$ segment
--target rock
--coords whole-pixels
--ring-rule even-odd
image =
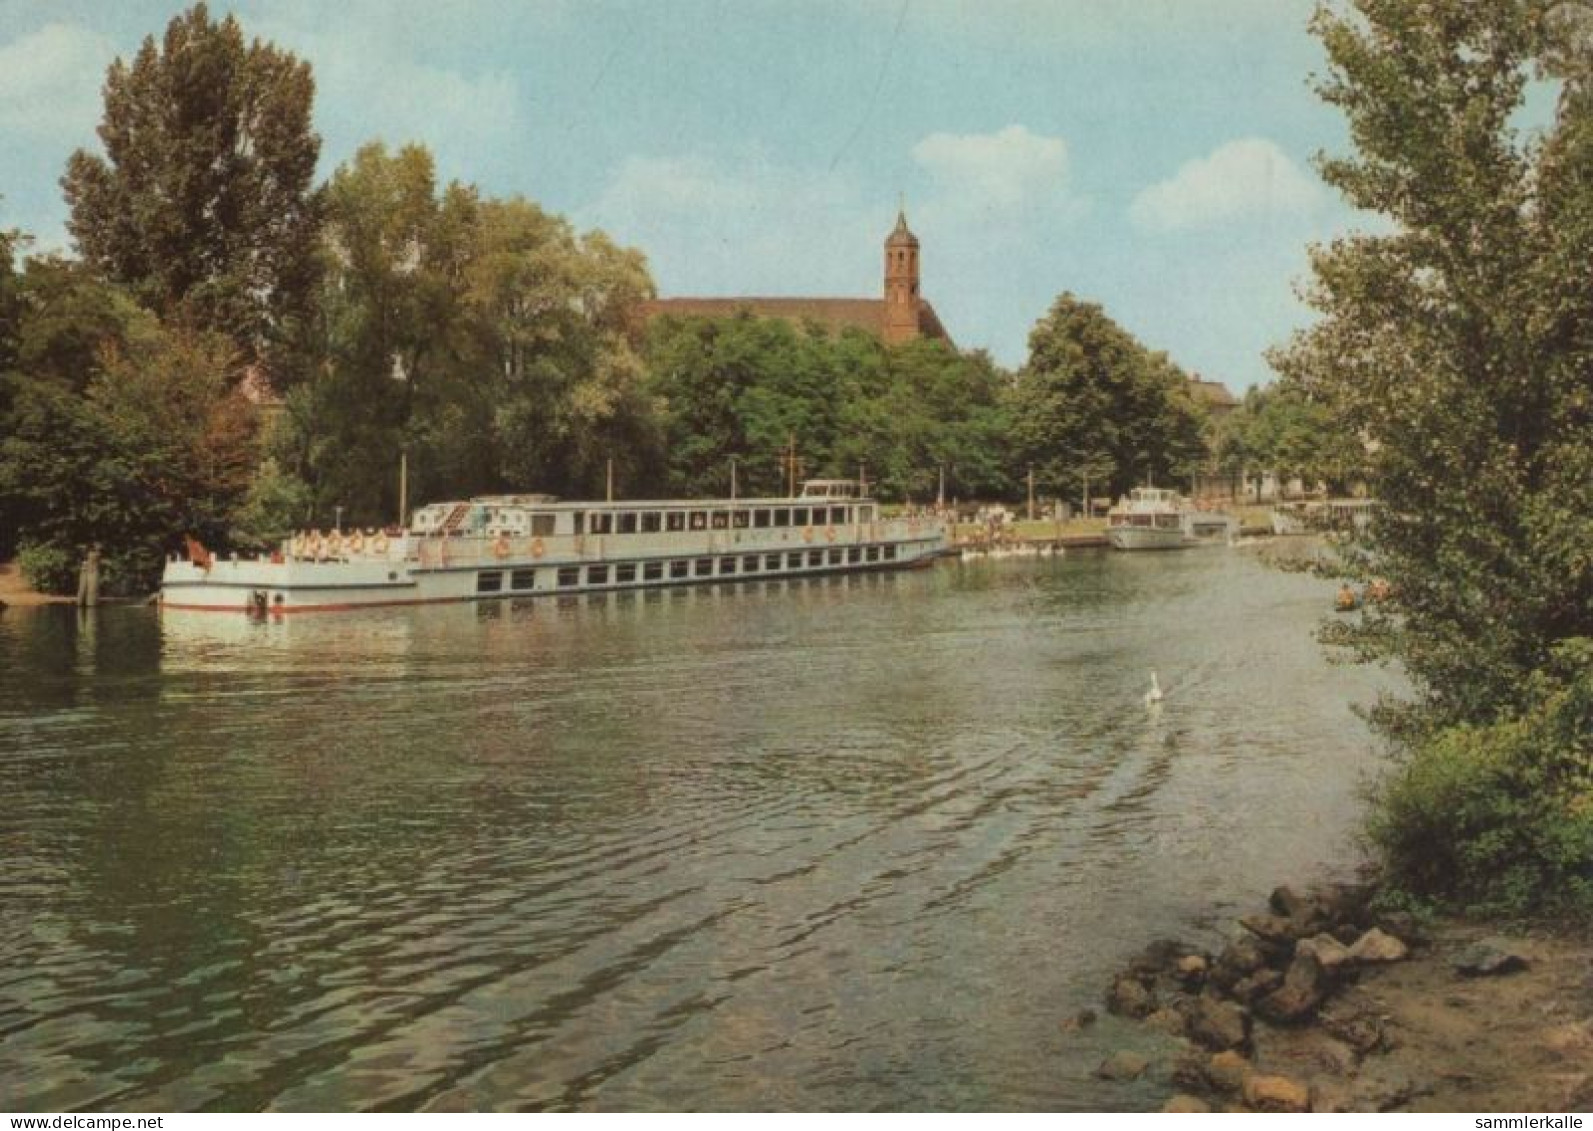
[[[1377,927],[1373,927],[1358,938],[1348,951],[1349,958],[1356,962],[1366,964],[1385,963],[1401,961],[1409,955],[1409,947],[1397,938],[1386,933]]]
[[[1248,1011],[1235,1004],[1203,996],[1195,1001],[1188,1019],[1189,1036],[1204,1047],[1217,1051],[1247,1047],[1251,1022]]]
[[[1103,1079],[1121,1082],[1128,1082],[1136,1079],[1149,1067],[1149,1061],[1146,1057],[1123,1049],[1111,1055],[1096,1070],[1095,1075]]]
[[[1291,963],[1281,986],[1260,1000],[1256,1007],[1257,1014],[1267,1020],[1285,1024],[1303,1021],[1313,1013],[1326,995],[1328,984],[1319,961],[1310,954],[1298,954]]]
[[[1124,975],[1115,980],[1107,996],[1107,1009],[1111,1013],[1136,1019],[1144,1018],[1156,1010],[1157,1004],[1154,994],[1137,978]]]
[[[1239,1052],[1232,1050],[1226,1050],[1214,1054],[1205,1066],[1205,1080],[1212,1089],[1219,1092],[1236,1093],[1241,1090],[1245,1079],[1252,1071],[1251,1063]]]
[[[1266,956],[1259,944],[1250,935],[1244,935],[1229,944],[1217,958],[1209,973],[1209,980],[1224,990],[1266,966]]]
[[[1191,1049],[1175,1059],[1171,1072],[1171,1081],[1177,1087],[1196,1092],[1205,1090],[1210,1086],[1206,1076],[1206,1063],[1204,1055]]]
[[[1281,986],[1285,976],[1279,971],[1265,967],[1235,984],[1230,991],[1233,998],[1247,1005],[1253,1004],[1256,1000],[1272,992]]]
[[[1208,969],[1208,962],[1204,955],[1198,954],[1189,954],[1179,958],[1174,968],[1174,972],[1180,981],[1187,986],[1198,986],[1205,979]]]
[[[1168,1100],[1161,1110],[1164,1113],[1211,1113],[1211,1108],[1207,1103],[1198,1097],[1185,1093],[1178,1093]]]
[[[1529,963],[1525,956],[1512,949],[1508,943],[1495,939],[1489,939],[1468,948],[1457,957],[1454,963],[1454,970],[1463,977],[1498,976],[1526,969]]]
[[[1269,898],[1269,906],[1274,913],[1288,919],[1304,919],[1317,911],[1317,904],[1312,898],[1297,893],[1290,886],[1281,886],[1273,890]]]
[[[1296,947],[1296,956],[1307,955],[1315,958],[1324,971],[1335,971],[1351,958],[1350,950],[1331,934],[1322,933],[1310,938],[1300,940]]]
[[[1417,918],[1407,912],[1391,912],[1378,915],[1373,925],[1411,946],[1422,946],[1431,943],[1430,935]]]
[[[1129,962],[1126,969],[1133,974],[1154,976],[1158,974],[1173,972],[1183,958],[1198,953],[1190,946],[1177,940],[1161,939],[1152,942]]]
[[[1093,1025],[1097,1019],[1097,1013],[1092,1009],[1086,1008],[1071,1018],[1065,1019],[1061,1024],[1063,1031],[1077,1031]]]
[[[1242,1092],[1242,1097],[1247,1105],[1259,1111],[1270,1112],[1306,1112],[1310,1110],[1310,1093],[1307,1087],[1286,1077],[1269,1075],[1253,1074],[1246,1078]]]
[[[1239,924],[1263,942],[1271,945],[1275,948],[1291,948],[1295,940],[1310,931],[1298,921],[1271,914],[1251,914],[1238,919]]]
[[[1186,1029],[1186,1018],[1178,1009],[1163,1006],[1146,1017],[1144,1023],[1150,1028],[1174,1037],[1182,1037]]]
[[[1324,1011],[1319,1017],[1319,1024],[1325,1032],[1343,1042],[1358,1054],[1364,1056],[1384,1047],[1385,1040],[1381,1021],[1374,1015],[1366,1013],[1342,1013],[1335,1011]]]

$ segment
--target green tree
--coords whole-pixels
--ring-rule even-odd
[[[1049,492],[1076,497],[1087,480],[1092,496],[1099,489],[1117,493],[1150,479],[1165,481],[1196,472],[1205,453],[1201,412],[1186,393],[1187,380],[1165,355],[1153,353],[1110,319],[1100,306],[1063,293],[1030,334],[1028,362],[1018,374],[1011,400],[1012,427],[1018,463],[1035,469],[1036,483]]]
[[[314,87],[309,66],[267,43],[246,43],[232,16],[213,23],[203,3],[172,19],[160,46],[149,36],[130,64],[116,59],[105,76],[105,113],[99,130],[104,156],[80,150],[71,156],[62,184],[71,211],[68,226],[87,262],[163,317],[232,337],[245,360],[271,355],[306,312],[312,286],[318,210],[312,184],[320,143],[310,124]]]
[[[52,551],[57,558],[74,564],[91,545],[105,550],[109,590],[127,593],[148,592],[155,585],[163,553],[179,545],[182,534],[193,533],[213,546],[224,545],[234,511],[245,496],[257,456],[254,409],[235,389],[236,356],[228,339],[179,329],[141,334],[121,346],[108,342],[86,387],[81,393],[60,382],[33,379],[21,388],[7,434],[0,441],[0,497],[9,498],[25,517],[24,545]],[[70,578],[45,579],[59,585]]]
[[[1383,506],[1350,570],[1379,573],[1393,584],[1394,603],[1334,636],[1367,656],[1397,659],[1414,683],[1415,696],[1378,717],[1410,754],[1382,801],[1384,815],[1417,812],[1400,783],[1434,783],[1446,775],[1425,773],[1440,763],[1468,767],[1467,789],[1487,791],[1500,781],[1476,756],[1490,744],[1462,737],[1487,731],[1509,743],[1512,789],[1528,783],[1540,818],[1582,845],[1592,845],[1593,789],[1567,788],[1566,767],[1589,765],[1586,730],[1566,749],[1546,711],[1560,700],[1550,688],[1576,682],[1593,626],[1593,264],[1593,93],[1586,45],[1575,40],[1577,6],[1530,0],[1401,2],[1361,0],[1349,11],[1322,9],[1314,22],[1332,67],[1320,90],[1348,119],[1356,152],[1322,162],[1322,173],[1354,206],[1389,217],[1393,231],[1348,237],[1315,252],[1312,301],[1323,317],[1275,359],[1282,373],[1370,440],[1370,472]],[[1450,818],[1424,836],[1448,842],[1446,857],[1476,868],[1501,867],[1486,846],[1510,835],[1498,805],[1439,806]],[[1525,135],[1516,125],[1527,83],[1537,74],[1559,94],[1551,122]],[[1405,873],[1399,877],[1442,894],[1466,892],[1469,876]],[[1593,852],[1584,851],[1575,867],[1593,875]]]
[[[1296,478],[1309,485],[1325,484],[1331,492],[1342,494],[1364,476],[1365,448],[1358,436],[1344,428],[1331,407],[1284,382],[1250,389],[1238,408],[1217,426],[1214,444],[1219,469],[1233,476],[1273,473],[1283,482]]]

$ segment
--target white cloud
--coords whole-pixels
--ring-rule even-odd
[[[1015,208],[1049,201],[1059,203],[1064,199],[1068,167],[1066,146],[1063,139],[1036,134],[1015,123],[990,134],[968,134],[932,133],[913,146],[912,155],[943,191],[973,201],[987,210]]]
[[[1157,232],[1202,228],[1266,216],[1308,214],[1320,208],[1326,195],[1274,142],[1260,138],[1245,138],[1225,143],[1206,157],[1186,162],[1173,177],[1143,190],[1132,203],[1129,214],[1134,225],[1143,230]]]
[[[102,112],[100,94],[106,68],[117,53],[107,38],[74,24],[52,23],[0,47],[0,130],[40,138],[58,138],[65,135],[75,140],[86,139]]]

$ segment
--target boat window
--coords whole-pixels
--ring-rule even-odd
[[[862,556],[862,551],[860,547],[853,546],[847,550],[848,563],[856,563],[860,561]]]
[[[584,528],[585,512],[581,512],[577,511],[572,515],[574,526],[573,532],[576,536],[580,536],[584,534]]]
[[[656,533],[662,529],[662,512],[650,511],[641,513],[640,520],[640,528],[643,533]]]
[[[719,562],[719,574],[724,575],[728,574],[732,575],[737,572],[737,559],[734,557],[722,557]]]
[[[621,534],[635,534],[638,529],[638,516],[636,512],[621,512],[617,517],[617,532]]]
[[[808,526],[808,520],[809,512],[808,508],[793,508],[793,525],[803,527]]]
[[[813,550],[808,552],[808,566],[821,566],[824,562],[824,551],[820,550]]]
[[[476,592],[481,593],[492,593],[502,591],[503,575],[502,571],[484,571],[478,573],[476,581]]]
[[[884,548],[884,556],[885,560],[890,561],[895,560],[897,556],[897,546],[893,544],[887,544]]]
[[[691,511],[689,523],[690,529],[694,531],[707,529],[707,512],[703,511]]]
[[[830,510],[830,525],[844,525],[847,520],[846,518],[847,508],[843,507],[832,507]]]
[[[531,535],[538,537],[552,536],[555,531],[555,515],[548,513],[536,513],[531,516]]]
[[[591,585],[607,585],[609,575],[609,567],[605,565],[588,566],[587,575],[587,583]]]
[[[671,579],[679,579],[688,577],[689,573],[689,562],[683,559],[681,560],[674,560],[669,563],[669,571]]]
[[[714,511],[710,513],[710,525],[712,529],[720,530],[729,528],[729,516],[728,512],[722,511]]]
[[[777,527],[784,527],[790,525],[790,515],[791,513],[789,508],[776,508],[773,513],[774,514],[773,525]]]
[[[744,573],[759,572],[761,563],[760,557],[755,554],[747,555],[742,559],[741,571]]]
[[[863,506],[858,508],[858,521],[865,523],[874,521],[873,506]]]
[[[867,546],[866,557],[868,562],[877,562],[880,558],[880,546]]]
[[[792,552],[787,555],[787,567],[793,569],[801,568],[803,561],[803,555],[799,552]]]
[[[643,579],[647,581],[662,580],[664,573],[664,567],[663,562],[644,562],[643,571]]]
[[[829,564],[834,565],[842,564],[844,555],[844,551],[840,548],[831,548],[828,552],[828,560]]]
[[[765,566],[767,570],[776,571],[781,568],[781,555],[777,553],[766,554],[765,561]]]
[[[744,509],[738,509],[732,512],[732,525],[737,529],[744,529],[749,527],[750,523],[751,512]]]
[[[517,569],[510,574],[510,584],[512,589],[519,590],[529,590],[535,588],[535,579],[536,571],[532,569]]]
[[[595,511],[591,516],[591,532],[595,535],[608,534],[612,532],[613,526],[613,515]]]
[[[616,583],[622,584],[633,583],[636,579],[636,565],[631,563],[617,565],[615,569],[615,577]]]
[[[713,572],[713,559],[709,558],[701,558],[696,560],[694,574],[699,577],[712,576]]]
[[[666,529],[672,532],[684,531],[686,527],[686,513],[682,511],[665,511]]]
[[[767,508],[758,508],[753,513],[753,524],[755,528],[766,528],[770,526],[771,516],[771,511]]]
[[[571,566],[559,568],[557,575],[557,583],[559,587],[573,587],[579,584],[579,567]]]

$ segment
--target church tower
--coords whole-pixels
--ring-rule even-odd
[[[895,344],[920,337],[919,299],[919,240],[907,227],[904,211],[899,211],[897,224],[885,241],[884,311],[883,338],[887,344]]]

